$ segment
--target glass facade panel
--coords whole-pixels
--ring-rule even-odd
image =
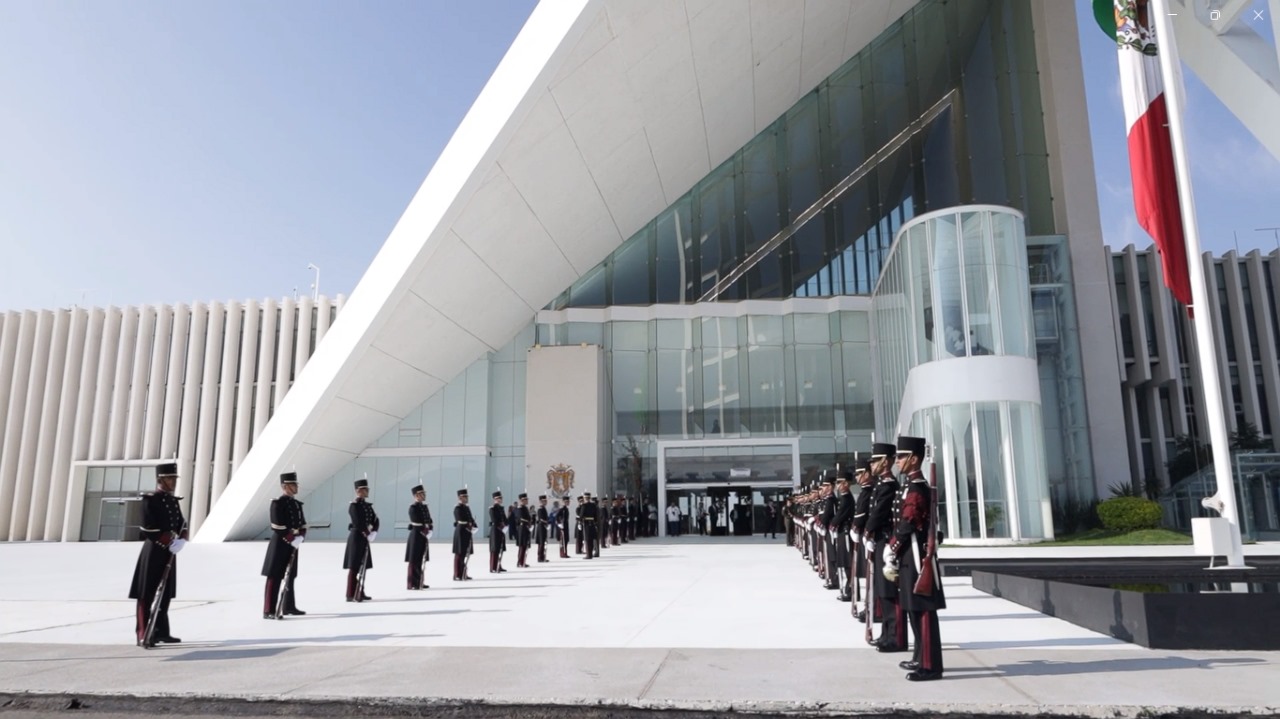
[[[1035,37],[1029,12],[1016,0],[968,0],[962,3],[925,0],[911,10],[627,241],[607,259],[548,306],[554,308],[817,296],[872,293],[898,227],[916,214],[965,203],[991,203],[1021,209],[1034,232],[1047,235],[1055,231],[1040,99]],[[805,210],[815,214],[800,226],[792,226]],[[873,167],[866,160],[878,152],[884,159]],[[827,195],[840,182],[842,191]]]

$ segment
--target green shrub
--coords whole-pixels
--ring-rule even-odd
[[[1127,532],[1145,529],[1154,529],[1159,527],[1162,515],[1162,509],[1158,502],[1137,497],[1114,497],[1098,504],[1097,513],[1105,529],[1114,531]]]

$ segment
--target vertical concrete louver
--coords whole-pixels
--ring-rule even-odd
[[[179,488],[194,528],[202,521],[314,350],[310,332],[316,327],[316,344],[340,308],[339,299],[298,302],[292,299],[203,304],[0,312],[0,541],[77,540],[84,487],[74,481],[85,465],[110,462],[141,464],[177,459],[182,475]]]

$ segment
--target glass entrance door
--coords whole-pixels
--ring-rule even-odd
[[[661,506],[660,536],[679,534],[700,534],[714,536],[748,536],[769,532],[768,502],[773,499],[780,508],[780,499],[791,491],[799,474],[798,439],[768,439],[764,440],[722,440],[718,442],[660,442],[658,448],[659,499]],[[673,523],[667,520],[673,506],[679,513],[679,520]]]

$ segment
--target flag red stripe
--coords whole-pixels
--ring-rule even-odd
[[[1191,290],[1172,151],[1165,98],[1162,93],[1153,99],[1148,108],[1132,125],[1128,137],[1129,153],[1134,193],[1134,200],[1138,223],[1154,239],[1161,258],[1164,280],[1176,300],[1185,305],[1191,305]]]

